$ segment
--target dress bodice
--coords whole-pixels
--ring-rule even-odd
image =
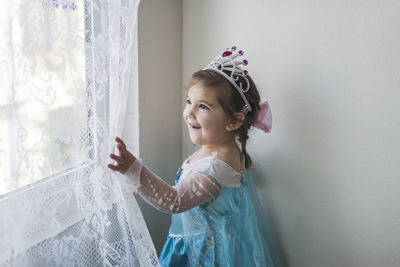
[[[209,156],[205,157],[195,161],[196,162],[190,162],[192,156],[189,156],[183,163],[181,168],[182,172],[180,175],[180,179],[183,179],[187,176],[193,171],[206,173],[213,176],[217,180],[221,186],[229,188],[229,187],[236,188],[241,186],[244,175],[245,170],[244,165],[244,161],[243,156],[241,160],[242,162],[242,170],[239,172],[237,171],[231,166],[224,161],[218,158],[218,152],[214,152]]]

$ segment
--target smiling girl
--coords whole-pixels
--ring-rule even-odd
[[[116,165],[109,164],[108,167],[131,178],[137,186],[138,193],[149,203],[162,212],[172,213],[172,222],[167,239],[159,258],[162,266],[282,266],[281,258],[258,198],[251,173],[248,169],[251,165],[251,159],[246,150],[249,129],[252,125],[270,133],[272,120],[271,114],[267,101],[260,105],[260,97],[257,89],[246,70],[242,70],[238,65],[247,65],[247,60],[239,61],[235,59],[243,55],[243,51],[236,52],[236,46],[215,59],[204,69],[193,74],[189,85],[183,117],[187,125],[191,141],[200,148],[184,161],[177,174],[175,185],[170,186],[146,167],[127,150],[125,144],[120,138],[116,138],[119,155],[111,154],[111,158],[116,161]]]

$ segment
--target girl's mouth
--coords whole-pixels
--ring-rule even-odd
[[[197,130],[201,128],[200,126],[194,126],[196,125],[189,124],[190,128],[193,129]]]

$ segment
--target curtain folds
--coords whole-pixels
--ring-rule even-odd
[[[137,14],[140,0],[7,0],[0,12],[0,92],[0,126],[3,133],[0,138],[0,266],[159,266],[157,255],[140,210],[133,195],[131,182],[124,177],[108,172],[109,153],[114,150],[114,137],[122,135],[129,92],[138,95]]]

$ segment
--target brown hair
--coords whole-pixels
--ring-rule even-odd
[[[245,104],[237,89],[225,78],[221,75],[211,70],[201,70],[194,73],[189,84],[189,87],[199,82],[202,82],[203,86],[214,90],[218,100],[225,112],[233,118],[234,113],[240,112]],[[246,114],[242,126],[233,132],[241,144],[241,150],[245,157],[245,167],[248,168],[251,166],[252,162],[250,157],[246,150],[246,144],[249,137],[248,134],[248,130],[257,119],[260,108],[260,95],[253,81],[250,76],[246,76],[250,84],[250,89],[245,94],[246,97],[252,109],[253,110]],[[239,77],[243,85],[246,84],[243,77]],[[227,75],[231,75],[228,72]]]

